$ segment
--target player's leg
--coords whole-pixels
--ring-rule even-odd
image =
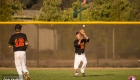
[[[80,56],[79,55],[75,55],[74,65],[75,75],[76,76],[78,76],[79,72],[78,74],[78,70],[80,63],[81,59],[80,61]]]
[[[24,51],[19,52],[21,53],[21,58],[22,70],[24,73],[25,78],[26,76],[26,80],[30,80],[29,73],[28,69],[27,71],[26,62],[26,52]]]
[[[25,51],[21,51],[20,53],[21,55],[21,59],[22,69],[25,74],[25,72],[29,73],[28,69],[27,71],[26,62],[26,52]]]
[[[83,63],[81,68],[81,72],[84,77],[85,77],[85,69],[87,64],[87,60],[85,55],[82,55],[82,61]]]
[[[22,70],[20,57],[19,51],[15,51],[17,52],[14,52],[15,61],[15,65],[19,76],[19,80],[23,80]]]

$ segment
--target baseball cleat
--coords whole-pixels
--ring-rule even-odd
[[[75,77],[77,77],[79,73],[75,73]]]
[[[82,73],[82,76],[85,77],[85,75],[86,74]]]
[[[24,75],[26,79],[26,80],[30,80],[29,73],[28,75],[26,71],[24,74]]]
[[[75,72],[75,77],[77,77],[79,73],[78,74],[78,69],[76,69]]]

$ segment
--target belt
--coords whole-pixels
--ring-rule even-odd
[[[84,53],[74,53],[77,55],[84,55]]]

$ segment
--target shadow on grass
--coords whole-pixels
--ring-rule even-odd
[[[106,75],[115,75],[113,74],[103,74]]]
[[[87,77],[90,76],[94,76],[92,77],[97,76],[107,76],[105,75],[113,76],[115,74],[104,74],[102,75],[87,75]]]
[[[86,75],[89,76],[102,76],[100,75]]]

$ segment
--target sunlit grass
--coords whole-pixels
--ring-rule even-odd
[[[122,69],[118,68],[91,68],[89,69],[90,68],[86,69],[85,75],[86,73],[86,77],[82,77],[81,72],[80,74],[80,69],[79,71],[79,75],[78,77],[74,77],[74,72],[72,71],[75,71],[71,68],[29,68],[29,69],[31,80],[128,80],[129,75],[130,76],[134,76],[138,79],[136,80],[140,80],[140,69],[138,68],[120,68]],[[7,74],[11,75],[13,74],[17,74],[16,69],[13,69],[3,68],[1,69],[0,70],[0,75],[2,76],[3,74]]]

